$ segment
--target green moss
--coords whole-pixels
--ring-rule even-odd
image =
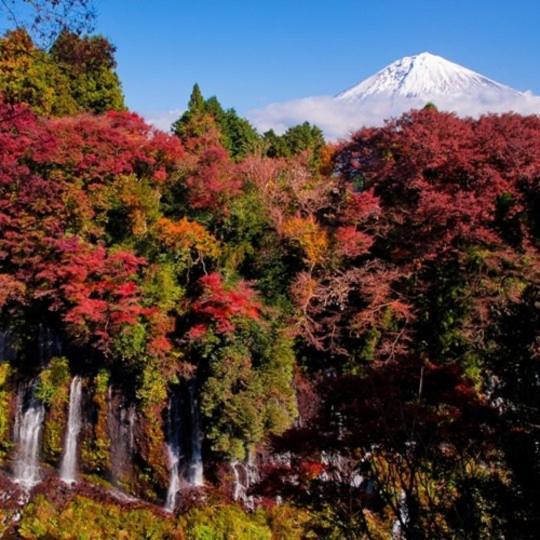
[[[185,530],[186,538],[190,540],[228,540],[233,539],[244,540],[272,540],[273,536],[270,528],[263,513],[259,512],[249,514],[243,511],[240,507],[232,505],[214,505],[201,508],[194,508],[179,520]]]
[[[24,539],[51,538],[63,540],[141,539],[154,540],[181,539],[185,537],[173,520],[146,509],[125,509],[121,505],[100,503],[78,495],[63,508],[57,508],[42,495],[38,495],[25,509],[22,519],[17,528],[18,535]]]
[[[110,374],[105,370],[100,370],[94,380],[94,386],[93,401],[96,413],[96,419],[91,436],[84,437],[81,447],[81,457],[84,467],[88,470],[103,473],[110,470],[110,438],[108,430],[108,397]]]
[[[12,446],[11,440],[9,436],[11,401],[11,393],[7,387],[9,376],[11,372],[11,366],[7,363],[0,363],[0,459],[3,459],[9,452]]]
[[[272,540],[302,540],[310,538],[316,539],[318,537],[309,531],[309,526],[310,516],[308,512],[286,504],[272,506],[265,511],[265,516],[270,528],[272,531]]]
[[[46,369],[41,372],[39,376],[39,383],[37,387],[36,394],[47,406],[47,414],[44,425],[43,438],[43,452],[45,459],[53,463],[57,462],[61,456],[63,449],[63,442],[67,418],[67,411],[69,399],[69,388],[71,377],[67,358],[53,358]]]
[[[52,358],[47,368],[42,371],[39,376],[39,382],[36,391],[36,395],[44,404],[49,406],[54,404],[65,403],[69,398],[69,384],[71,376],[67,359],[63,357]]]
[[[136,394],[142,405],[143,409],[149,406],[165,404],[167,397],[167,383],[157,366],[154,362],[148,362],[144,367],[140,381]]]
[[[141,456],[146,465],[138,472],[139,480],[145,491],[154,498],[156,492],[164,488],[168,480],[165,450],[165,435],[163,427],[163,412],[167,402],[167,382],[154,362],[149,361],[144,367],[137,392],[137,397],[139,401],[143,418],[145,438],[140,448]]]

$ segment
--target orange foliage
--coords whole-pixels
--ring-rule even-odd
[[[162,218],[158,220],[157,225],[158,234],[160,239],[167,248],[177,250],[195,250],[199,258],[208,257],[213,258],[218,256],[219,252],[219,246],[217,241],[209,231],[202,225],[196,222],[183,217],[178,221],[173,221],[167,218]]]
[[[328,237],[326,231],[322,229],[312,216],[305,218],[298,215],[285,220],[282,226],[282,232],[284,236],[297,242],[304,252],[306,261],[312,267],[323,262],[328,248]]]

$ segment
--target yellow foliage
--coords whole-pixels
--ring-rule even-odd
[[[329,242],[327,233],[320,226],[315,220],[312,215],[306,218],[299,216],[295,216],[285,220],[282,227],[282,232],[286,237],[295,241],[299,244],[305,255],[306,260],[310,266],[314,266],[323,262],[328,249]]]
[[[219,244],[212,234],[202,225],[184,217],[178,221],[173,221],[166,218],[162,218],[158,220],[157,225],[158,236],[165,246],[172,250],[189,251],[193,250],[198,254],[199,258],[209,257],[214,258],[219,255]]]

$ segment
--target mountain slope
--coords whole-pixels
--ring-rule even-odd
[[[439,56],[425,52],[417,55],[401,58],[353,87],[337,95],[335,99],[350,100],[362,100],[375,95],[400,96],[411,98],[429,98],[437,96],[464,95],[470,95],[474,92],[497,92],[505,95],[518,96],[522,93],[479,74],[469,69],[449,61]]]

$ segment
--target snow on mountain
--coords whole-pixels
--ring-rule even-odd
[[[333,97],[327,96],[306,98],[289,102],[272,104],[249,114],[250,119],[261,130],[273,129],[280,133],[290,126],[307,120],[320,126],[330,139],[340,138],[365,125],[381,125],[384,120],[414,108],[420,108],[431,101],[441,110],[452,111],[464,116],[476,116],[483,113],[515,111],[524,114],[540,114],[540,98],[528,92],[520,92],[434,54],[425,52],[420,54],[399,59],[363,81]]]
[[[439,56],[425,52],[417,55],[405,57],[394,62],[375,74],[349,89],[337,95],[336,99],[359,100],[378,95],[400,96],[425,99],[438,96],[463,95],[486,91],[515,96],[522,95],[518,91],[483,76],[469,69],[449,61]]]

